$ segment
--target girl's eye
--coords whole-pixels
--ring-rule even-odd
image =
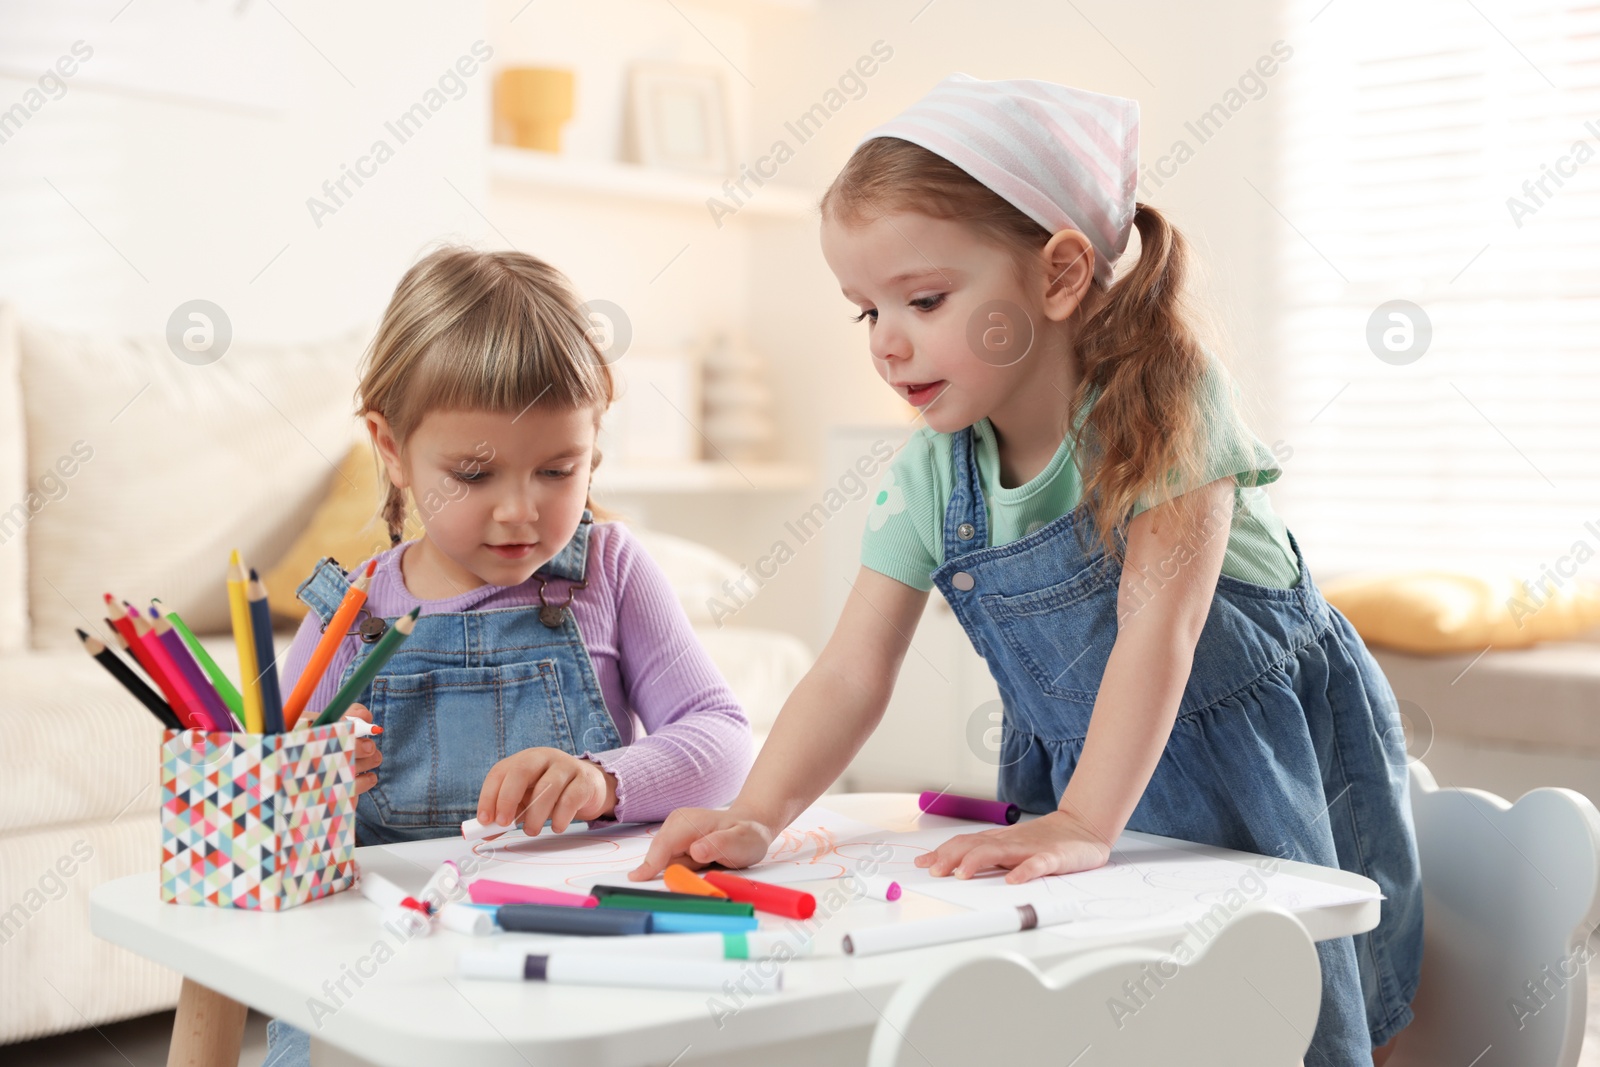
[[[549,469],[542,472],[545,476],[555,479],[562,479],[570,477],[574,472],[574,468],[568,468],[563,470]]]
[[[480,470],[470,470],[466,471],[452,471],[451,474],[456,480],[467,484],[473,484],[481,481],[487,477],[487,473]]]
[[[930,311],[939,306],[944,301],[944,294],[936,294],[934,295],[920,298],[910,301],[910,305],[922,311]]]
[[[851,321],[855,323],[859,323],[870,316],[875,323],[877,318],[877,313],[876,309],[867,309],[862,311],[857,315],[852,317]]]

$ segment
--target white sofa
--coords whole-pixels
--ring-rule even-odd
[[[77,337],[21,323],[13,310],[0,303],[0,1044],[147,1013],[176,1003],[178,977],[90,935],[86,902],[94,884],[158,866],[158,723],[82,652],[72,629],[102,630],[104,591],[141,605],[157,595],[195,628],[223,667],[236,667],[227,621],[222,569],[233,546],[264,568],[276,562],[321,500],[352,435],[350,409],[359,341],[271,348],[236,345],[214,364],[198,367],[176,359],[160,338],[118,340]],[[764,630],[696,627],[762,734],[811,659],[809,650],[793,637]],[[648,532],[642,535],[691,609],[738,567],[698,546]]]

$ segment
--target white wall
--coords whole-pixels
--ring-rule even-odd
[[[26,315],[76,329],[160,334],[173,307],[192,298],[210,299],[230,315],[235,337],[257,340],[325,338],[376,319],[404,268],[428,241],[472,230],[478,216],[447,182],[480,206],[486,191],[482,146],[486,138],[488,75],[481,69],[404,144],[383,126],[419,100],[487,31],[480,4],[411,1],[333,5],[284,0],[273,5],[200,0],[139,0],[119,12],[125,0],[41,4],[9,0],[0,5],[0,110],[24,100],[42,72],[80,40],[91,50],[58,99],[49,99],[0,145],[0,292]],[[317,226],[305,202],[383,138],[395,154]]]
[[[903,420],[907,412],[870,370],[863,327],[855,326],[817,247],[817,219],[754,219],[743,213],[719,229],[701,207],[649,205],[525,188],[490,176],[487,162],[490,71],[480,71],[335,214],[314,224],[305,202],[385,133],[383,123],[414,103],[480,38],[494,48],[491,69],[513,63],[570,66],[578,72],[577,114],[564,133],[567,154],[584,160],[619,158],[627,64],[642,59],[696,63],[720,70],[728,87],[735,158],[747,162],[789,133],[783,123],[809,108],[879,39],[895,52],[775,179],[819,195],[861,134],[956,69],[981,77],[1042,77],[1140,99],[1146,159],[1169,144],[1279,37],[1272,0],[1246,0],[1221,8],[1175,2],[979,3],[968,0],[818,0],[814,5],[730,0],[642,0],[353,3],[157,0],[84,0],[45,5],[0,0],[0,110],[23,98],[44,68],[81,38],[95,55],[0,148],[0,293],[29,315],[74,328],[155,334],[178,303],[200,296],[223,305],[239,338],[321,338],[376,319],[401,272],[428,242],[451,238],[538,253],[569,273],[584,296],[611,299],[628,310],[641,348],[672,347],[714,329],[744,331],[772,363],[782,458],[816,465],[816,485],[793,493],[622,498],[621,510],[754,563],[841,473],[821,468],[830,426]],[[1261,349],[1272,307],[1264,246],[1282,222],[1245,180],[1273,196],[1268,136],[1273,94],[1249,103],[1149,200],[1170,211],[1210,267],[1212,297],[1238,345],[1237,369],[1252,397],[1271,382],[1272,354]],[[734,620],[785,629],[815,644],[832,623],[822,615],[823,552],[810,544]]]

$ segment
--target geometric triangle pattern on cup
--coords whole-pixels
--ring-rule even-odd
[[[161,752],[161,900],[174,903],[279,911],[349,888],[354,882],[355,815],[354,726],[348,721],[327,726],[270,735],[167,730]]]

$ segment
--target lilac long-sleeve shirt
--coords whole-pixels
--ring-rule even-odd
[[[596,523],[590,535],[586,586],[573,598],[571,607],[591,660],[604,701],[624,746],[611,751],[583,753],[617,778],[616,818],[623,821],[657,821],[679,806],[718,806],[731,800],[742,784],[754,756],[749,722],[729,686],[696,638],[681,605],[659,568],[623,524]],[[366,603],[373,615],[394,618],[420,606],[423,614],[539,605],[538,584],[533,579],[513,587],[485,585],[448,599],[419,600],[406,588],[400,566],[401,556],[414,542],[407,542],[379,555]],[[311,611],[299,629],[284,661],[283,692],[291,692],[320,638],[320,618]],[[308,702],[305,715],[314,715],[328,704],[360,641],[352,635],[342,642]],[[545,589],[548,602],[561,604],[571,583],[553,578]]]

